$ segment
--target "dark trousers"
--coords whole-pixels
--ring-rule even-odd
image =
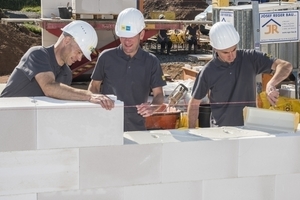
[[[197,44],[198,46],[197,41],[197,37],[196,36],[192,36],[187,42],[188,42],[188,51],[190,54],[192,47],[193,44],[194,46],[194,53],[196,53],[197,49]]]
[[[161,46],[161,51],[160,49],[161,53],[163,53],[167,45],[167,54],[171,53],[170,52],[170,50],[172,46],[172,41],[168,38],[163,39],[165,40],[158,40],[158,42]]]

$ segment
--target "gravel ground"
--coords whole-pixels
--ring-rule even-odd
[[[188,54],[185,52],[172,52],[170,53],[172,54],[168,55],[155,54],[158,59],[159,59],[161,63],[165,63],[180,62],[178,63],[182,62],[185,63],[189,62],[193,62],[190,58],[189,60]]]
[[[162,55],[158,53],[154,53],[159,60],[160,60],[161,64],[172,64],[170,63],[179,64],[188,64],[192,66],[201,65],[205,64],[202,62],[204,61],[199,61],[194,57],[191,56],[191,54],[188,54],[187,51],[178,51],[174,50],[172,51],[171,51],[170,55]],[[196,54],[209,54],[206,52],[201,52],[201,51]]]
[[[170,55],[163,54],[157,53],[155,49],[144,49],[156,55],[162,64],[167,63],[189,63],[193,65],[201,64],[201,62],[194,61],[196,60],[192,58],[190,58],[192,57],[188,54],[186,49],[181,49],[183,48],[178,49],[173,48],[171,51]],[[199,50],[197,53],[198,54],[207,54],[207,52]]]

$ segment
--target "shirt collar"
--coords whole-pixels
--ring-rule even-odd
[[[234,62],[230,63],[225,62],[219,59],[217,54],[215,51],[213,54],[213,60],[216,65],[222,67],[229,67],[233,65],[235,65],[233,64],[237,61],[238,57],[237,55],[236,60],[235,58]]]
[[[127,58],[131,59],[129,58],[131,57],[124,53],[124,52],[122,48],[122,44],[120,44],[117,48],[117,54],[124,58],[129,59]],[[142,51],[141,47],[139,47],[137,53],[131,58],[140,59],[141,59],[143,54],[143,49]]]

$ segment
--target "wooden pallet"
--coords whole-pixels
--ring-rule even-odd
[[[88,19],[95,19],[112,20],[117,19],[117,16],[119,15],[111,14],[87,14],[73,13],[72,16],[72,18],[78,20],[83,19],[81,20]]]

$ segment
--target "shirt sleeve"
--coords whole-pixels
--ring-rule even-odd
[[[24,54],[25,55],[21,58],[18,68],[23,71],[26,76],[31,80],[39,73],[44,72],[52,71],[50,59],[49,55],[43,49],[31,48]]]
[[[256,72],[256,74],[267,73],[271,73],[272,69],[271,70],[272,65],[276,59],[270,55],[266,53],[260,52],[261,51],[250,50],[249,52],[249,56],[251,56],[254,63],[253,62],[254,69]]]
[[[159,58],[153,57],[153,67],[151,73],[152,77],[151,75],[151,88],[161,87],[166,85],[166,80],[165,82],[163,73],[162,68],[158,59]]]
[[[205,68],[201,70],[201,71],[197,76],[194,84],[192,90],[192,97],[196,99],[200,99],[204,98],[207,94],[209,89],[208,88],[208,83],[205,78],[205,71],[207,70],[206,66]]]

